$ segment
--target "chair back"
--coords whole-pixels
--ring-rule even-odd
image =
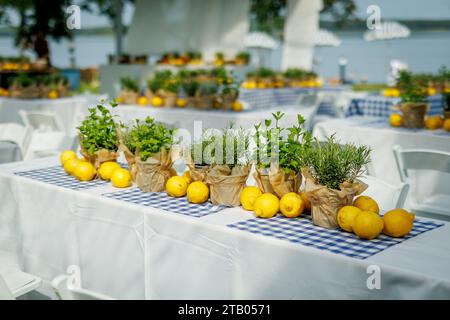
[[[60,121],[58,117],[54,112],[46,111],[30,111],[20,110],[19,114],[25,126],[33,128],[33,130],[37,130],[42,132],[57,131],[62,131],[62,126]]]
[[[19,124],[15,123],[2,123],[0,126],[0,141],[11,142],[17,144],[21,151],[22,159],[26,153],[31,140],[32,130],[30,127],[25,127]]]
[[[379,205],[380,209],[385,210],[390,210],[396,208],[403,208],[410,188],[408,183],[401,183],[396,186],[390,184],[376,177],[368,175],[365,175],[360,179],[369,186],[368,187],[363,194],[371,197],[376,200]]]
[[[14,297],[12,293],[7,285],[5,280],[4,279],[0,273],[0,300],[14,300]]]
[[[52,286],[55,291],[56,295],[62,300],[114,300],[110,297],[90,290],[88,290],[81,288],[81,277],[80,268],[77,266],[73,265],[68,267],[67,272],[68,273],[57,277],[52,281]]]
[[[424,149],[402,149],[400,146],[396,145],[393,150],[401,180],[404,182],[408,177],[408,170],[431,170],[450,173],[450,153],[448,152]]]

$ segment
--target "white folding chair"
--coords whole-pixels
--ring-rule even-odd
[[[74,265],[70,265],[67,270],[67,274],[56,277],[52,282],[52,286],[55,291],[56,295],[62,300],[115,300],[108,296],[89,290],[81,288],[81,277],[80,268]]]
[[[0,299],[14,299],[32,291],[35,290],[41,286],[42,280],[36,276],[23,272],[18,269],[5,269],[0,274]]]
[[[17,144],[21,151],[22,157],[23,158],[27,151],[30,143],[32,131],[31,127],[25,127],[19,124],[15,123],[2,123],[0,126],[0,141],[11,142]]]
[[[379,205],[380,209],[385,210],[390,210],[396,208],[403,208],[409,191],[409,183],[401,183],[396,186],[390,184],[376,177],[368,175],[365,175],[360,179],[368,185],[368,188],[364,191],[363,195],[369,196],[376,200]]]
[[[411,180],[410,171],[430,170],[450,174],[450,153],[439,151],[423,149],[403,149],[397,145],[393,147],[394,155],[396,160],[397,166],[402,182],[408,181],[413,187],[415,189]],[[435,193],[419,203],[417,200],[412,200],[410,204],[412,211],[419,216],[424,216],[443,220],[450,221],[450,195]],[[450,180],[446,180],[447,185]]]
[[[33,130],[31,139],[27,151],[24,156],[25,160],[37,158],[48,157],[58,155],[64,148],[64,143],[66,140],[66,135],[62,129],[61,121],[55,113],[46,111],[27,111],[21,110],[19,113],[23,122],[27,127],[31,127]]]

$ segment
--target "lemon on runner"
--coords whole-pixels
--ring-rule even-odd
[[[354,219],[358,214],[362,212],[360,209],[354,206],[343,206],[338,212],[337,217],[337,221],[339,225],[342,229],[346,231],[351,232],[353,231],[353,225]]]
[[[359,196],[358,198],[354,200],[353,205],[354,206],[362,210],[363,211],[370,211],[379,214],[379,207],[376,201],[370,197],[368,196]]]
[[[245,210],[253,211],[254,209],[254,203],[259,196],[262,195],[262,192],[258,187],[254,186],[247,186],[241,191],[240,196],[240,202],[242,206]]]
[[[301,191],[300,194],[301,197],[305,205],[305,210],[307,211],[311,211],[311,203],[306,195],[305,191]]]
[[[190,171],[185,171],[187,172],[184,172],[182,176],[185,180],[188,185],[192,182],[192,177],[191,179]]]
[[[450,118],[446,119],[445,119],[443,123],[443,126],[442,126],[445,131],[450,132]]]
[[[280,210],[282,214],[286,217],[290,218],[294,218],[297,217],[302,214],[305,208],[305,204],[302,199],[300,195],[294,192],[290,192],[282,196],[280,200]]]
[[[137,103],[138,105],[142,106],[146,106],[148,103],[148,98],[146,96],[142,96],[138,98]]]
[[[117,169],[121,168],[119,164],[117,162],[109,161],[101,164],[99,169],[98,172],[102,180],[110,180],[113,174]]]
[[[278,212],[279,210],[279,199],[274,195],[270,193],[264,193],[255,200],[254,207],[254,211],[256,215],[257,216],[263,218],[271,218],[275,216]]]
[[[176,101],[176,107],[182,108],[186,106],[187,104],[187,100],[182,98],[178,98]]]
[[[77,156],[76,153],[72,150],[65,150],[67,151],[63,151],[60,155],[60,161],[61,165],[64,165],[64,162],[70,159],[74,159],[78,157]]]
[[[402,126],[403,122],[403,117],[399,114],[391,114],[389,118],[389,123],[390,121],[391,126],[395,127],[399,127]]]
[[[118,168],[120,169],[115,170],[111,177],[111,181],[113,186],[119,188],[124,188],[128,187],[132,184],[132,180],[131,175],[128,170],[122,168]]]
[[[78,180],[83,181],[88,181],[92,180],[95,176],[96,174],[96,170],[94,166],[89,162],[84,161],[80,161],[76,166],[74,170],[73,174]]]
[[[353,221],[353,231],[357,236],[361,238],[370,240],[376,238],[380,234],[383,229],[384,224],[382,219],[380,218],[378,214],[370,211],[362,211],[361,213],[357,214]]]
[[[188,201],[195,204],[199,204],[203,203],[207,201],[209,197],[209,190],[208,186],[204,183],[200,181],[197,181],[190,184],[187,189],[187,195]]]
[[[165,186],[167,192],[169,196],[176,197],[181,197],[185,195],[186,195],[188,185],[186,181],[183,177],[177,176],[171,176],[173,177],[169,178]]]
[[[427,117],[425,121],[425,127],[430,130],[435,130],[441,128],[443,124],[443,120],[441,116],[429,116],[431,117]]]
[[[152,98],[151,103],[154,107],[160,107],[164,105],[164,101],[161,97],[157,96],[156,96]]]
[[[58,92],[55,90],[51,90],[48,94],[48,98],[51,99],[57,99],[58,97]]]
[[[234,101],[236,102],[233,102],[232,106],[232,110],[238,112],[242,111],[243,110],[243,106],[242,102],[238,101]]]
[[[402,237],[408,234],[411,230],[413,226],[414,222],[414,214],[410,213],[403,209],[394,209],[389,211],[383,216],[384,226],[383,233],[389,236],[394,237]]]
[[[71,175],[73,174],[76,167],[81,160],[77,158],[73,158],[73,159],[66,160],[63,167],[64,167],[65,172]]]

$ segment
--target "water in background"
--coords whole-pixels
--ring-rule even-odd
[[[342,56],[348,60],[348,76],[356,80],[368,80],[372,82],[384,82],[389,59],[396,59],[406,62],[414,72],[436,72],[441,65],[450,66],[450,31],[422,32],[413,31],[410,38],[387,41],[380,41],[368,42],[364,41],[360,32],[345,32],[335,33],[343,41],[340,47],[324,47],[316,48],[314,69],[325,78],[338,77],[338,61]],[[114,36],[102,35],[100,36],[78,36],[75,40],[75,48],[76,62],[79,67],[96,66],[107,63],[107,55],[114,52]],[[59,67],[68,67],[70,62],[67,41],[51,42],[52,63]],[[0,37],[0,55],[16,55],[20,52],[13,47],[13,40],[9,37]],[[281,47],[272,54],[272,64],[273,68],[279,68],[281,56]]]

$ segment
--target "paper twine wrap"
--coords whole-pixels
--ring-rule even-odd
[[[302,182],[302,177],[301,173],[294,173],[296,172],[287,173],[283,170],[272,165],[269,170],[256,168],[256,169],[253,175],[258,186],[263,192],[267,192],[276,194],[280,198],[287,193],[292,192],[298,192]]]
[[[211,202],[215,205],[236,206],[240,206],[240,193],[246,186],[246,182],[250,171],[251,165],[243,166],[236,166],[231,168],[227,165],[216,165],[211,167],[206,176],[206,182],[210,188],[210,194]]]
[[[128,90],[122,90],[121,94],[119,95],[123,98],[124,104],[136,104],[139,97],[139,96],[138,92],[136,92]]]
[[[168,179],[171,177],[172,173],[171,171],[173,162],[171,152],[163,148],[160,152],[149,158],[145,161],[140,160],[139,155],[137,155],[136,160],[136,183],[139,188],[140,189],[145,192],[161,192],[165,190],[165,185]]]
[[[425,103],[415,103],[410,102],[406,103],[402,103],[396,107],[402,112],[403,116],[403,125],[408,128],[424,128],[424,123],[425,117],[429,109],[429,104]]]
[[[10,95],[13,98],[28,99],[32,99],[39,98],[40,92],[39,88],[35,85],[31,85],[27,87],[25,87],[13,85],[11,88]]]
[[[356,179],[353,183],[345,182],[340,185],[340,190],[330,189],[323,185],[317,184],[315,180],[312,176],[308,168],[303,168],[302,172],[306,182],[305,193],[311,203],[311,208],[312,222],[317,225],[325,228],[332,229],[338,228],[337,217],[337,212],[344,206],[352,204],[354,197],[362,193],[367,188],[366,184]]]
[[[80,151],[84,158],[89,162],[97,169],[99,168],[102,163],[110,161],[116,162],[119,155],[119,152],[112,151],[104,149],[101,149],[97,151],[92,154],[88,153],[81,145]]]

